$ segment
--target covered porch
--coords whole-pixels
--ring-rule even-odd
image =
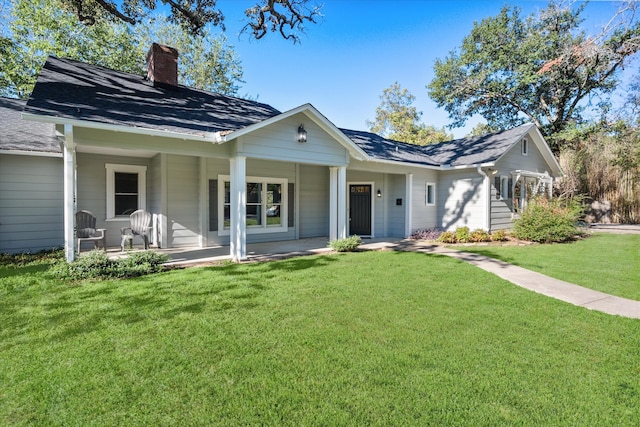
[[[274,260],[296,256],[314,255],[332,252],[328,244],[330,240],[327,236],[294,240],[254,243],[248,243],[246,247],[246,255],[245,262],[254,262]],[[167,248],[163,249],[154,247],[150,249],[159,253],[166,254],[170,257],[169,266],[184,267],[219,263],[226,261],[233,261],[229,246],[224,245],[204,248],[196,247]],[[388,248],[400,242],[403,238],[373,238],[369,239],[363,239],[361,248],[367,250],[376,250]],[[122,253],[119,247],[109,247],[107,252],[110,257],[116,258],[126,256],[128,252]],[[144,249],[138,244],[132,251],[140,251]],[[85,250],[81,255],[87,253]]]

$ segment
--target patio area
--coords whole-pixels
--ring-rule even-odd
[[[247,251],[248,259],[244,262],[255,262],[279,259],[295,256],[312,255],[330,252],[333,250],[328,247],[329,237],[318,237],[304,239],[259,243],[247,244]],[[192,247],[171,248],[163,249],[152,248],[150,249],[168,255],[171,259],[166,265],[179,267],[209,264],[231,260],[230,250],[229,246],[206,247],[208,248]],[[381,249],[393,246],[403,239],[397,238],[377,238],[363,239],[361,248],[371,250]],[[126,253],[122,253],[119,247],[110,247],[107,251],[110,257],[116,258],[126,256]],[[136,240],[133,251],[142,251],[142,245]]]

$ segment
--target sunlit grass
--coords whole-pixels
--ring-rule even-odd
[[[471,246],[462,248],[463,250],[481,254],[532,270],[572,283],[618,296],[640,301],[640,235],[636,234],[623,235],[619,234],[598,233],[588,238],[572,243],[523,246]]]
[[[50,279],[45,265],[0,269],[0,425],[471,425],[635,425],[640,417],[640,322],[578,308],[522,289],[471,266],[449,258],[415,253],[368,252],[298,258],[269,263],[180,270],[130,280],[66,284]]]

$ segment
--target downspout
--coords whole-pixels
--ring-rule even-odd
[[[477,171],[483,178],[483,186],[485,197],[485,215],[484,228],[487,232],[491,232],[490,227],[491,227],[490,220],[490,207],[491,203],[490,178],[482,169],[480,165],[477,166]]]

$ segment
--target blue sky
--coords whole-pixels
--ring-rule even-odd
[[[237,36],[243,25],[243,10],[249,2],[234,0],[219,0],[218,4],[224,13],[228,42],[233,45],[243,64],[245,83],[240,91],[284,111],[306,103],[311,103],[338,127],[366,130],[366,119],[373,120],[382,91],[396,81],[416,96],[415,106],[422,112],[424,123],[440,127],[450,124],[446,111],[437,108],[429,98],[425,87],[433,77],[433,63],[438,58],[443,58],[452,50],[459,46],[475,22],[498,13],[505,2],[488,0],[479,1],[393,0],[321,0],[323,17],[319,25],[308,24],[300,44],[294,44],[282,39],[276,34],[270,34],[260,41],[251,40],[247,35]],[[602,27],[612,16],[617,6],[615,2],[596,1],[588,4],[584,15],[590,27]],[[508,4],[520,6],[526,14],[543,9],[548,1],[509,1]],[[463,136],[481,119],[471,119],[466,127],[451,130],[457,138]]]

